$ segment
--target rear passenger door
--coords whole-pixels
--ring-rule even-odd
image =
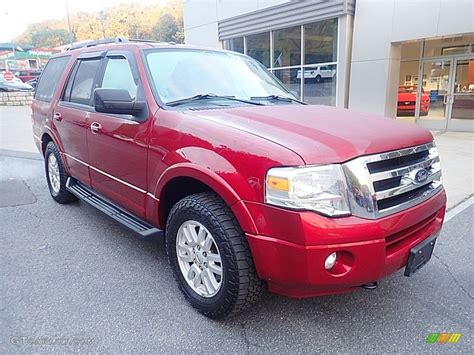
[[[146,176],[149,129],[152,120],[147,109],[139,116],[112,114],[92,112],[89,117],[89,125],[94,128],[87,130],[91,183],[94,190],[142,218],[145,218],[145,207],[147,188]],[[97,86],[102,88],[127,90],[132,98],[146,101],[133,52],[123,51],[109,51],[106,55],[103,72]]]
[[[54,124],[60,136],[65,160],[71,175],[87,186],[91,186],[89,174],[89,157],[87,143],[87,132],[89,128],[89,115],[94,111],[92,101],[92,93],[97,84],[98,76],[105,53],[86,53],[78,58],[71,72],[60,101],[54,113]]]

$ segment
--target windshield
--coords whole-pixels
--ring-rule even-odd
[[[295,99],[293,95],[285,89],[283,85],[260,64],[249,57],[230,52],[187,49],[162,50],[146,51],[146,59],[153,84],[160,98],[164,103],[168,103],[193,97],[197,95],[206,95],[227,96],[250,101],[258,97],[279,96]]]

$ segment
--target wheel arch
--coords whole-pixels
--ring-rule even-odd
[[[159,179],[154,194],[159,200],[158,209],[158,218],[160,226],[165,227],[167,218],[170,211],[174,204],[184,197],[197,193],[208,191],[213,192],[221,198],[231,209],[240,225],[243,230],[250,233],[256,233],[256,227],[252,217],[239,196],[233,188],[220,176],[214,172],[191,163],[181,163],[168,168]]]
[[[50,134],[45,132],[42,136],[41,139],[41,150],[43,157],[44,157],[46,150],[47,145],[48,145],[50,141],[54,142],[54,140]]]

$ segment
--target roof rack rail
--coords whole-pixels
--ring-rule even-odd
[[[141,39],[130,39],[129,37],[128,41],[131,42],[148,43],[148,42],[153,43],[168,43],[166,42],[153,40]]]
[[[110,38],[99,40],[89,41],[73,45],[66,50],[68,51],[75,50],[77,49],[91,47],[104,44],[117,43],[125,43],[130,41],[126,38],[121,37],[118,37],[114,38]]]

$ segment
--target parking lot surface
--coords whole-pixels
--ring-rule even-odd
[[[173,279],[166,258],[163,241],[151,242],[142,241],[113,221],[84,203],[59,205],[50,198],[44,176],[42,161],[0,156],[0,190],[2,194],[0,248],[1,272],[0,353],[25,352],[45,353],[70,351],[93,352],[285,352],[351,353],[370,352],[472,352],[474,276],[472,253],[474,246],[472,217],[474,213],[472,205],[446,223],[435,249],[435,254],[430,263],[411,278],[404,277],[402,271],[382,281],[375,291],[362,290],[343,295],[297,300],[268,294],[255,307],[232,319],[218,322],[207,319],[192,309],[181,295]],[[424,341],[430,332],[453,332],[463,334],[457,344],[428,344]]]

